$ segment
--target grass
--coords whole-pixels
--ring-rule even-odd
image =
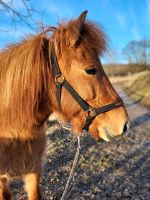
[[[117,77],[111,78],[111,82],[113,83],[117,83],[122,84],[126,91],[130,94],[131,98],[135,100],[139,100],[140,97],[141,99],[141,101],[140,102],[145,106],[150,108],[150,71],[146,71],[138,73],[129,76],[121,77]]]
[[[137,65],[121,64],[117,64],[113,63],[115,64],[106,64],[102,65],[104,66],[104,69],[107,75],[110,76],[125,76],[131,74],[137,73],[145,71],[148,67],[148,66]]]

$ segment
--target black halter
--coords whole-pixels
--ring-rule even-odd
[[[62,74],[59,67],[55,51],[54,45],[53,43],[51,50],[51,57],[52,67],[54,68],[55,72],[56,91],[56,95],[58,104],[61,109],[61,89],[63,85],[66,89],[72,96],[75,99],[82,109],[83,109],[85,118],[86,118],[84,126],[83,125],[82,130],[84,130],[88,131],[88,129],[94,118],[98,115],[119,107],[123,106],[123,102],[120,98],[115,102],[98,108],[94,108],[90,106],[87,102],[85,102],[73,88],[66,80],[64,76]]]

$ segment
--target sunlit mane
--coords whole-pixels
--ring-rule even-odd
[[[32,37],[21,42],[21,43],[9,46],[9,48],[0,53],[0,86],[1,84],[0,91],[0,123],[4,123],[10,124],[14,126],[20,124],[23,126],[29,121],[33,122],[33,120],[36,120],[35,115],[40,108],[40,104],[43,102],[42,109],[45,109],[48,100],[47,98],[50,82],[51,75],[50,75],[48,55],[48,43],[47,39],[41,34],[37,36],[32,36]]]

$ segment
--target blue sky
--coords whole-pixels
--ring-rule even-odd
[[[88,19],[92,20],[102,25],[109,38],[108,44],[111,49],[111,56],[107,56],[104,60],[107,62],[125,62],[121,54],[122,49],[129,41],[134,40],[139,40],[145,38],[150,40],[150,0],[44,0],[40,1],[36,0],[31,0],[32,6],[39,12],[33,14],[34,20],[40,24],[41,20],[47,25],[55,25],[62,19],[68,19],[77,17],[83,10],[88,10]],[[34,32],[29,27],[22,23],[16,23],[16,29],[10,24],[10,20],[9,15],[1,12],[0,9],[0,48],[2,48],[6,45],[11,42],[19,41],[23,37],[28,34]],[[19,11],[24,12],[23,6],[20,0],[14,0],[13,6]],[[11,0],[3,0],[5,3]],[[3,31],[7,29],[9,31]],[[27,2],[30,0],[26,0]]]

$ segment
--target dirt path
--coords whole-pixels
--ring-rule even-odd
[[[88,135],[82,138],[82,150],[79,162],[76,171],[74,181],[71,185],[67,200],[74,200],[146,200],[150,200],[150,162],[149,158],[150,152],[150,110],[148,110],[137,103],[132,101],[119,86],[115,86],[120,95],[125,101],[132,124],[130,129],[126,135],[119,141],[114,141],[110,143],[106,143],[101,141],[97,143]],[[67,131],[61,128],[59,124],[52,123],[48,130],[47,158],[43,170],[41,184],[42,200],[59,200],[62,194],[72,163],[75,154],[76,142],[73,136]],[[9,186],[13,193],[13,200],[26,199],[21,182],[16,181]]]

